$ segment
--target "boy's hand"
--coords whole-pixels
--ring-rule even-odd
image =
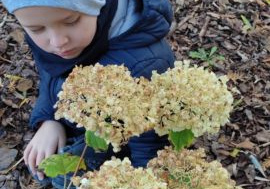
[[[37,168],[40,163],[43,159],[48,157],[51,155],[56,153],[56,151],[65,146],[66,142],[66,135],[64,127],[58,122],[54,121],[44,121],[41,126],[27,146],[24,152],[24,160],[26,165],[28,165],[33,175],[37,175],[39,179],[39,180],[43,180],[44,176],[44,174],[40,172],[37,172]]]

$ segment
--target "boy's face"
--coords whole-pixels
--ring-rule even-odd
[[[30,8],[25,8],[15,11],[15,15],[22,26],[35,43],[42,49],[50,53],[52,53],[66,59],[71,59],[79,56],[82,51],[90,44],[96,32],[97,18],[96,16],[90,16],[82,13],[69,10],[65,9],[48,7],[28,7]]]

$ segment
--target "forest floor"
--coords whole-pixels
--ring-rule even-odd
[[[213,136],[204,136],[199,138],[193,147],[202,147],[206,150],[209,160],[219,160],[222,164],[231,174],[233,179],[241,186],[248,189],[263,189],[270,188],[270,82],[270,0],[171,0],[175,14],[174,20],[168,38],[178,60],[191,59],[192,64],[197,64],[211,70],[219,75],[227,75],[229,79],[228,85],[234,94],[234,109],[231,113],[230,122],[221,128],[220,132]],[[20,163],[7,173],[8,168],[15,164],[22,158],[23,150],[33,135],[28,126],[29,115],[38,94],[38,77],[31,53],[24,39],[23,31],[14,17],[6,12],[0,3],[0,129],[0,188],[7,189],[24,188],[22,189],[40,188],[31,178],[24,163]]]

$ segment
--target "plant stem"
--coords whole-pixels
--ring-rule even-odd
[[[66,181],[67,183],[66,173],[64,176],[64,189],[66,189]]]
[[[85,145],[85,146],[82,153],[80,157],[79,163],[78,163],[75,171],[72,177],[75,177],[77,173],[79,168],[82,161],[87,148],[87,145]],[[71,178],[67,189],[71,189],[70,188],[72,184]]]

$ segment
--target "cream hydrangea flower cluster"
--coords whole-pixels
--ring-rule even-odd
[[[149,168],[151,168],[156,176],[161,179],[168,184],[168,189],[179,189],[177,188],[186,189],[199,189],[203,188],[212,189],[241,189],[241,187],[235,186],[235,182],[229,178],[230,176],[226,169],[223,168],[221,164],[217,161],[207,162],[205,159],[205,153],[203,149],[194,150],[190,150],[184,149],[180,152],[175,151],[170,147],[165,147],[165,149],[158,152],[158,157],[150,160],[147,166]]]
[[[142,96],[147,101],[149,101],[142,87],[144,85],[138,85],[139,80],[131,77],[129,71],[123,66],[110,65],[105,67],[99,64],[94,65],[96,66],[78,67],[75,68],[66,80],[62,87],[64,89],[58,94],[59,100],[56,105],[57,109],[55,116],[56,119],[63,117],[72,122],[76,122],[79,126],[83,126],[88,130],[94,131],[96,135],[105,139],[107,143],[111,143],[117,153],[120,149],[120,145],[126,143],[130,137],[137,136],[153,127],[149,121],[145,119],[147,110],[146,103],[142,103]]]
[[[94,131],[95,134],[103,138],[114,147],[114,151],[119,151],[121,145],[127,142],[130,137],[137,136],[146,131],[154,128],[159,135],[169,134],[170,130],[179,131],[187,129],[191,129],[196,137],[201,135],[206,132],[213,133],[218,132],[220,126],[226,123],[229,117],[229,113],[232,109],[233,98],[226,85],[227,80],[225,76],[218,77],[213,73],[203,69],[202,67],[190,67],[188,61],[179,61],[175,63],[175,68],[167,70],[165,73],[161,74],[154,72],[150,81],[143,78],[132,78],[129,71],[123,66],[110,65],[105,67],[99,64],[94,66],[80,67],[76,67],[67,79],[63,85],[63,90],[59,94],[59,100],[56,105],[58,109],[55,115],[56,119],[63,117],[84,127],[88,130]]]
[[[101,166],[99,171],[88,172],[82,177],[75,177],[72,182],[81,189],[140,189],[167,189],[167,184],[159,180],[153,173],[151,169],[136,168],[132,167],[130,160],[126,158],[122,161],[119,159],[114,158],[111,160],[106,162]]]
[[[228,78],[224,76],[219,77],[212,72],[196,66],[190,68],[189,61],[185,61],[183,62],[179,61],[175,63],[175,68],[171,69],[160,75],[154,72],[151,79],[151,87],[153,87],[153,95],[151,99],[151,109],[149,112],[148,116],[156,118],[159,124],[156,124],[155,131],[160,135],[168,134],[170,130],[175,131],[179,131],[187,129],[191,129],[195,137],[202,136],[205,132],[212,133],[217,133],[221,125],[223,125],[228,122],[229,114],[232,109],[233,98],[231,93],[228,91],[226,83]]]
[[[140,168],[133,168],[128,158],[125,158],[122,162],[120,159],[112,158],[112,160],[106,162],[101,166],[99,171],[88,172],[81,177],[76,177],[72,179],[73,183],[80,189],[112,189],[116,188],[123,189],[180,189],[203,189],[240,189],[242,188],[235,185],[235,181],[231,180],[229,174],[218,161],[207,162],[205,159],[205,153],[203,149],[191,150],[184,149],[180,152],[175,151],[170,147],[165,147],[165,149],[157,152],[159,156],[149,161],[146,169]]]

